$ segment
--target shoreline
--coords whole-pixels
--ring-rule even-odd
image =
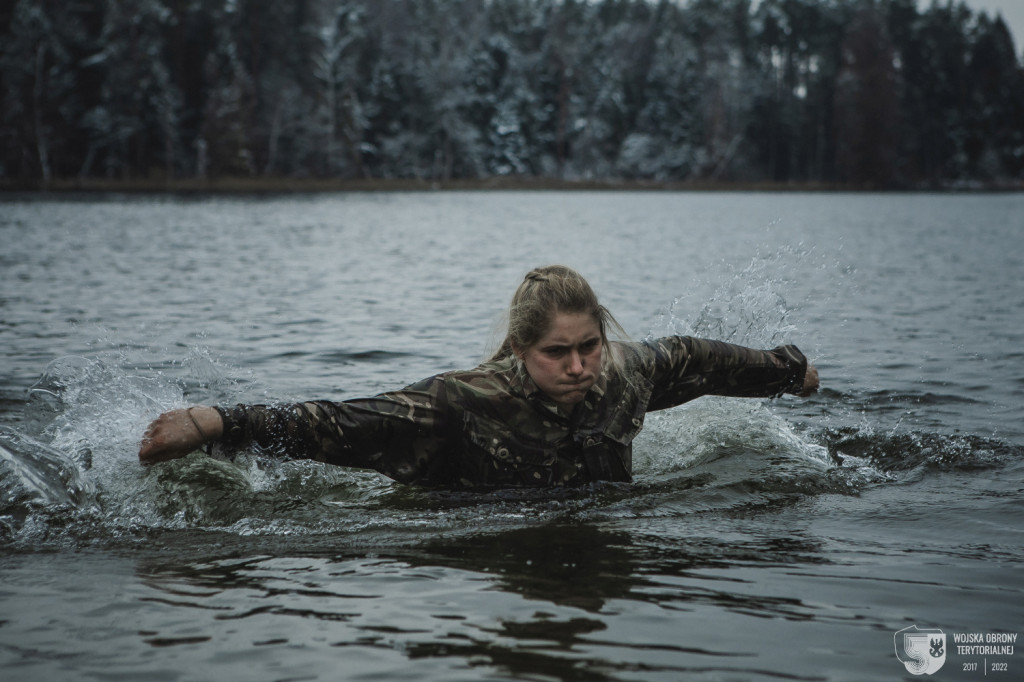
[[[265,195],[364,192],[489,191],[647,191],[672,192],[887,193],[1007,193],[1024,192],[1024,180],[988,182],[975,181],[888,188],[841,183],[752,181],[746,182],[695,181],[599,180],[571,180],[548,178],[502,176],[478,179],[425,180],[421,179],[328,179],[306,178],[239,177],[176,179],[140,179],[118,180],[94,179],[56,179],[47,184],[18,182],[0,179],[0,197],[15,195],[124,194],[205,195]]]

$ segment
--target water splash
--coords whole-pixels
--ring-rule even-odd
[[[90,452],[88,467],[104,471],[118,463],[118,454],[137,448],[140,430],[138,426],[167,407],[184,404],[181,387],[162,378],[141,376],[123,369],[123,359],[93,358],[69,356],[51,362],[41,377],[30,389],[28,414],[52,447],[61,452]]]
[[[799,264],[818,258],[813,249],[799,245],[795,247],[781,247],[767,254],[758,253],[742,269],[723,263],[716,269],[713,281],[698,282],[686,293],[674,298],[668,309],[662,313],[650,331],[650,337],[675,334],[705,337],[749,346],[770,347],[789,342],[789,337],[799,328],[793,317],[800,307],[787,300],[786,292],[792,289],[793,282],[789,274],[803,269]],[[709,295],[703,294],[709,287],[713,292]]]
[[[68,457],[59,451],[43,443],[5,427],[0,429],[0,514],[9,513],[39,508],[77,506],[81,505],[91,492],[91,487],[83,475],[83,465],[87,463],[88,452],[77,452],[78,457]]]

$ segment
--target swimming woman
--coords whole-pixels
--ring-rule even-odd
[[[703,395],[769,397],[790,393],[806,396],[818,389],[818,372],[794,345],[762,351],[717,341],[675,336],[642,342],[608,342],[608,327],[622,331],[583,277],[566,266],[546,266],[529,272],[515,293],[509,309],[507,337],[492,358],[475,369],[443,373],[379,396],[338,402],[316,401],[290,405],[196,406],[162,413],[146,430],[138,457],[144,465],[174,459],[214,442],[233,449],[251,445],[276,456],[310,459],[340,466],[373,469],[403,483],[462,488],[572,486],[595,481],[631,481],[633,439],[641,429],[646,413],[679,405]]]

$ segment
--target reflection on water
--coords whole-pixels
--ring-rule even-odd
[[[604,531],[588,525],[557,525],[528,527],[488,536],[472,536],[453,542],[424,544],[422,560],[492,575],[501,589],[532,599],[599,613],[608,600],[629,596],[635,587],[633,574],[637,566],[636,550],[627,534]]]
[[[377,553],[293,554],[264,542],[265,554],[176,562],[163,555],[138,564],[139,579],[148,590],[145,602],[162,611],[176,611],[182,615],[161,617],[172,626],[166,630],[141,633],[149,646],[164,647],[203,642],[242,621],[261,647],[289,647],[311,629],[323,633],[325,646],[398,652],[412,660],[428,657],[461,659],[476,667],[524,676],[548,675],[560,679],[619,679],[616,672],[682,672],[687,666],[659,666],[643,661],[643,650],[670,652],[680,660],[715,661],[715,666],[743,670],[747,662],[722,663],[720,659],[749,658],[750,654],[730,649],[725,640],[712,647],[694,645],[678,632],[667,631],[632,654],[607,657],[619,645],[610,632],[617,617],[627,612],[663,613],[658,619],[709,609],[722,609],[763,618],[815,619],[815,609],[798,598],[761,593],[756,586],[727,575],[738,566],[773,567],[823,563],[819,546],[799,539],[765,538],[750,542],[723,543],[713,538],[696,538],[682,546],[636,543],[631,535],[586,524],[553,523],[521,528],[502,533],[466,536],[453,541],[427,540],[416,551],[400,550]],[[474,602],[491,605],[478,611]]]

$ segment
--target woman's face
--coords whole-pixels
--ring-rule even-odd
[[[602,342],[600,326],[592,316],[584,313],[566,313],[556,312],[549,331],[533,345],[520,355],[531,378],[548,397],[560,405],[570,406],[582,400],[585,394],[597,380],[601,370]]]

